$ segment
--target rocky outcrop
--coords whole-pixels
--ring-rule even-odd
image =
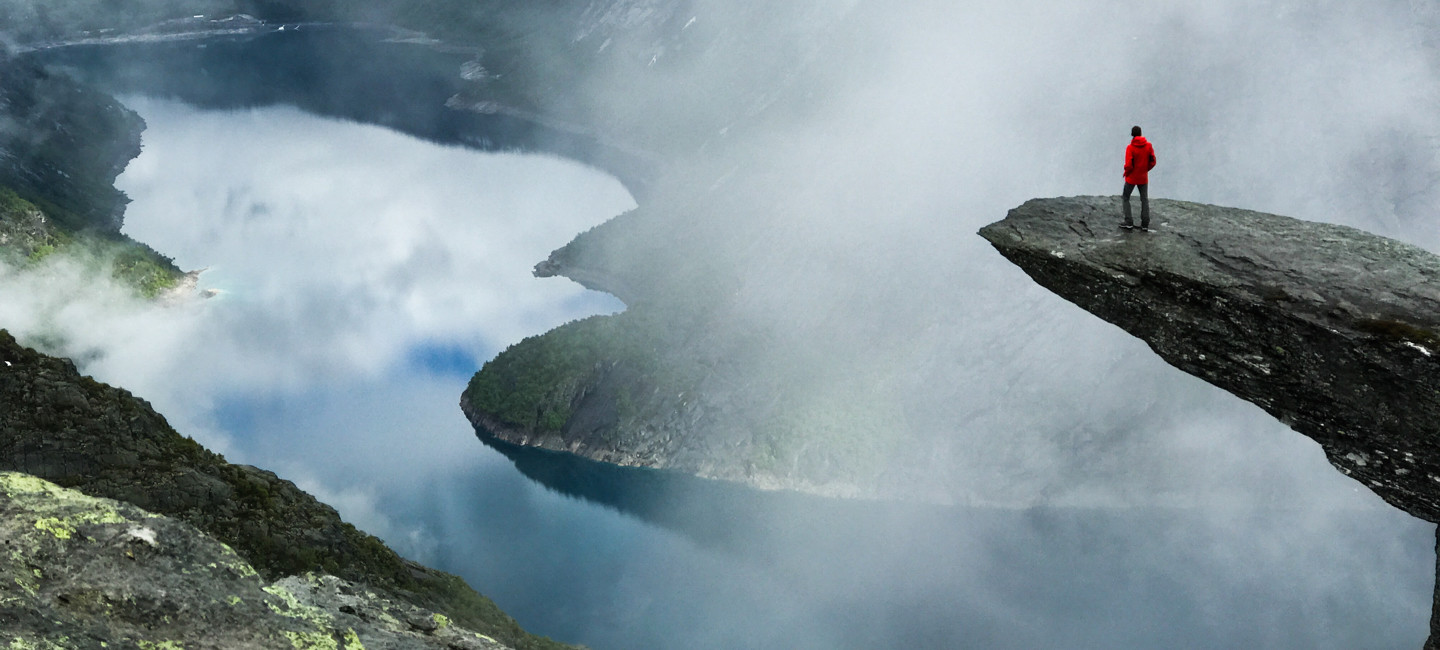
[[[454,648],[496,650],[508,647],[488,637],[450,624],[445,616],[385,597],[362,586],[330,576],[308,574],[269,583],[231,549],[184,523],[116,501],[91,497],[24,474],[0,471],[0,535],[6,551],[0,554],[0,636],[11,640],[11,647],[101,647],[110,643],[123,647],[248,648]]]
[[[310,573],[327,573],[407,605],[439,613],[515,648],[565,647],[549,640],[529,635],[489,600],[471,590],[461,579],[402,559],[379,540],[342,521],[337,512],[269,471],[230,463],[173,430],[149,404],[127,392],[81,376],[68,360],[50,357],[18,344],[9,334],[0,329],[0,469],[27,473],[91,495],[119,500],[184,522],[227,544],[266,581]]]
[[[1119,229],[1119,202],[1114,196],[1031,200],[979,232],[1002,254],[1051,291],[1140,338],[1169,363],[1249,401],[1320,443],[1332,464],[1397,507],[1429,521],[1440,521],[1440,367],[1435,356],[1440,348],[1440,258],[1419,248],[1350,228],[1237,209],[1166,200],[1153,201],[1158,226],[1152,233]]]
[[[1351,228],[1238,209],[1167,200],[1154,201],[1154,232],[1120,230],[1116,197],[1075,197],[1030,200],[979,234],[1044,287],[1143,340],[1167,362],[1255,404],[1320,444],[1332,465],[1397,507],[1433,523],[1440,519],[1440,358],[1440,257],[1410,245]],[[1440,647],[1440,616],[1433,616],[1427,648]],[[1434,600],[1440,613],[1439,586]]]

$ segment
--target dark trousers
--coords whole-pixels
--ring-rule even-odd
[[[1139,191],[1141,206],[1141,228],[1148,228],[1150,219],[1148,199],[1148,184],[1140,184],[1138,185],[1125,183],[1123,193],[1123,209],[1124,225],[1129,226],[1133,225],[1130,203],[1130,198],[1133,190],[1138,187]]]

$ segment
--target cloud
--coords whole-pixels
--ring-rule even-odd
[[[1341,3],[1042,2],[962,3],[937,1],[792,6],[771,12],[743,1],[703,0],[690,8],[713,42],[684,30],[666,34],[687,47],[741,47],[744,53],[666,49],[676,63],[632,66],[590,80],[593,106],[620,104],[616,89],[682,96],[644,104],[649,123],[714,129],[685,169],[694,179],[671,197],[657,191],[656,242],[686,241],[734,278],[735,296],[705,328],[730,333],[741,358],[748,340],[767,340],[748,376],[792,376],[822,409],[875,395],[904,413],[886,419],[917,437],[893,445],[927,450],[899,458],[895,474],[934,479],[926,488],[960,502],[1132,504],[1153,498],[1226,499],[1252,491],[1302,500],[1349,499],[1350,488],[1304,440],[1248,406],[1162,363],[1131,337],[1037,287],[974,234],[1033,196],[1119,193],[1122,155],[1132,124],[1142,124],[1159,151],[1151,196],[1225,204],[1356,226],[1440,251],[1430,212],[1440,195],[1440,164],[1428,144],[1440,131],[1432,13],[1405,2]],[[691,100],[736,108],[730,125],[689,109]],[[1194,431],[1208,431],[1209,445],[1179,444]],[[749,73],[762,88],[730,82]],[[788,64],[804,70],[789,77],[774,72]],[[1298,455],[1309,469],[1288,473]]]
[[[907,417],[953,452],[929,458],[954,493],[1054,501],[1073,516],[975,511],[830,522],[809,531],[780,527],[793,510],[735,525],[781,550],[731,563],[665,535],[501,478],[495,461],[466,456],[475,443],[453,408],[459,386],[405,372],[414,348],[437,345],[483,360],[505,343],[614,302],[589,303],[566,282],[529,279],[528,268],[575,233],[631,204],[584,179],[563,190],[572,163],[529,157],[518,176],[372,128],[322,122],[283,108],[214,115],[163,102],[130,99],[151,122],[146,151],[121,181],[133,198],[128,231],[189,267],[211,267],[204,282],[222,297],[167,309],[131,302],[61,266],[0,278],[0,321],[32,333],[63,326],[74,349],[103,352],[87,368],[150,399],[186,433],[202,432],[337,499],[348,514],[525,602],[527,614],[576,621],[566,632],[626,643],[624,625],[729,648],[762,632],[778,646],[957,645],[1143,647],[1194,637],[1221,647],[1355,647],[1377,638],[1403,646],[1424,637],[1433,530],[1393,511],[1329,467],[1315,446],[1260,412],[1157,361],[1143,345],[1036,287],[972,234],[1030,196],[1118,192],[1120,155],[1132,124],[1142,124],[1160,149],[1153,195],[1229,204],[1359,226],[1436,249],[1440,242],[1429,219],[1437,163],[1425,145],[1438,133],[1430,18],[1403,2],[920,3],[850,5],[816,24],[815,100],[800,107],[773,101],[713,136],[696,174],[713,173],[696,230],[741,244],[712,251],[733,260],[751,298],[732,315],[737,328],[760,322],[841,323],[827,339],[836,351],[883,344],[882,364],[915,396]],[[715,59],[717,67],[794,50],[739,29],[771,6],[731,13],[732,2],[697,1],[694,28],[728,32],[743,56]],[[690,106],[722,102],[744,68],[711,76],[703,58],[679,71]],[[537,173],[548,180],[539,200],[463,191],[527,186]],[[689,111],[642,116],[658,124],[693,124]],[[570,560],[540,579],[525,571],[556,556]],[[554,613],[576,591],[588,617]],[[776,21],[766,38],[807,31],[802,23]],[[623,79],[595,76],[583,88],[624,88]],[[1083,510],[1157,502],[1184,508]],[[561,205],[597,206],[584,217],[562,215]],[[596,105],[636,100],[599,93]],[[847,34],[823,49],[828,28]],[[415,386],[382,386],[395,375]]]
[[[233,449],[212,413],[218,399],[232,395],[288,394],[378,376],[408,364],[417,348],[441,345],[474,360],[487,359],[506,345],[578,317],[622,308],[614,299],[562,280],[542,281],[529,276],[530,266],[575,233],[634,206],[631,197],[614,179],[572,162],[548,156],[489,154],[437,146],[382,129],[312,117],[290,108],[266,108],[233,113],[203,112],[176,103],[136,97],[125,100],[149,120],[142,153],[117,182],[132,198],[124,232],[173,256],[182,268],[205,268],[200,287],[217,291],[219,296],[166,307],[134,300],[124,291],[62,262],[22,273],[5,271],[3,321],[19,336],[59,333],[87,372],[146,396],[182,431],[223,449]],[[538,176],[550,181],[542,191],[516,191]]]

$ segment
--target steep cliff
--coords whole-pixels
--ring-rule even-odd
[[[112,186],[117,176],[140,150],[140,133],[145,125],[138,115],[120,105],[114,98],[23,60],[9,57],[0,51],[0,263],[19,268],[40,262],[53,253],[86,264],[133,286],[141,294],[151,298],[178,284],[183,274],[170,259],[118,232],[128,198]]]
[[[116,177],[140,151],[140,133],[144,125],[138,115],[120,105],[115,99],[31,63],[0,53],[0,154],[0,185],[8,186],[70,230],[93,230],[112,235],[118,234],[127,198],[113,186]]]
[[[1440,257],[1413,246],[1349,228],[1236,209],[1165,200],[1153,201],[1158,227],[1153,233],[1122,231],[1118,226],[1119,203],[1113,196],[1031,200],[979,233],[1044,287],[1142,339],[1167,362],[1247,400],[1320,443],[1332,464],[1394,505],[1423,519],[1440,522],[1440,437],[1440,367],[1434,358],[1440,347]]]
[[[1120,230],[1116,197],[1075,197],[1030,200],[979,233],[1040,285],[1144,341],[1166,362],[1255,404],[1321,445],[1331,464],[1396,507],[1430,522],[1440,521],[1440,364],[1440,258],[1423,249],[1351,228],[1238,209],[1167,200],[1153,201],[1154,232]],[[1440,646],[1440,616],[1434,616],[1428,649]],[[1440,588],[1437,584],[1436,605],[1440,614]]]

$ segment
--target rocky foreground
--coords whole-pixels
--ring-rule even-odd
[[[1440,519],[1440,357],[1440,258],[1420,248],[1351,228],[1238,209],[1167,200],[1152,201],[1154,232],[1120,230],[1118,197],[1071,197],[1030,200],[980,232],[998,251],[1049,290],[1142,339],[1167,362],[1251,402],[1320,444],[1332,465],[1404,511],[1434,523]],[[1430,647],[1437,647],[1440,631],[1433,619]]]
[[[365,586],[314,572],[269,582],[233,550],[181,521],[149,513],[124,502],[90,497],[25,474],[0,471],[0,532],[7,553],[0,554],[0,636],[10,640],[10,647],[89,648],[113,644],[120,647],[191,648],[441,648],[475,650],[500,650],[508,647],[489,637],[453,625],[447,616],[380,595]]]
[[[185,639],[183,647],[289,647],[270,643],[273,638],[325,640],[296,647],[353,647],[351,636],[369,647],[509,647],[521,650],[569,647],[529,633],[459,578],[403,559],[377,539],[343,521],[335,510],[267,470],[230,463],[173,430],[143,399],[80,375],[71,362],[25,348],[0,329],[0,469],[24,473],[5,476],[0,486],[0,535],[5,551],[0,571],[0,634],[47,640],[68,647],[89,647],[56,642],[55,634],[134,643]]]

